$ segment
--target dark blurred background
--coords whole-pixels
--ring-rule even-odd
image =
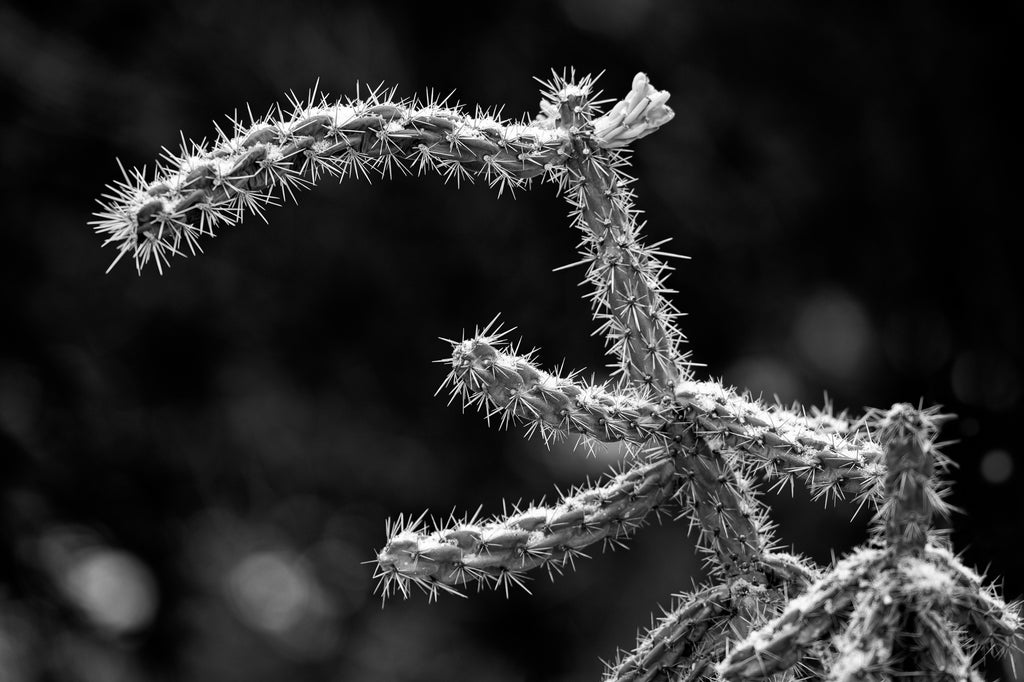
[[[234,111],[263,111],[290,90],[354,95],[356,83],[396,85],[400,96],[455,89],[462,103],[504,106],[509,117],[537,111],[537,77],[570,66],[597,74],[608,97],[621,96],[639,69],[671,94],[676,120],[635,147],[636,187],[652,241],[672,237],[671,249],[691,256],[672,277],[695,359],[726,381],[789,401],[853,408],[921,400],[960,415],[945,431],[957,463],[953,538],[968,562],[1004,579],[1008,597],[1024,593],[1020,455],[1022,341],[1016,159],[1008,151],[1020,128],[1009,94],[1019,88],[1020,2],[947,7],[921,1],[827,8],[816,3],[585,1],[412,5],[369,2],[217,3],[189,0],[171,3],[91,2],[59,10],[47,3],[0,5],[0,243],[3,331],[0,351],[0,680],[90,681],[595,680],[617,646],[629,648],[652,611],[702,576],[683,522],[645,528],[626,551],[596,556],[554,583],[538,575],[531,595],[487,593],[430,604],[421,596],[380,606],[366,562],[384,542],[384,521],[401,513],[501,510],[502,500],[532,500],[606,470],[616,453],[594,458],[494,430],[433,394],[444,375],[445,342],[501,312],[545,362],[599,370],[605,362],[573,271],[551,273],[576,255],[564,204],[549,185],[498,199],[486,186],[445,187],[439,177],[325,185],[287,205],[205,242],[206,254],[139,277],[127,262],[103,274],[114,255],[85,224],[118,165],[151,165],[162,146],[207,137]],[[865,514],[850,523],[851,505],[825,510],[799,490],[794,498],[767,493],[786,542],[822,562],[864,541]],[[1002,664],[989,662],[988,679],[1004,676]]]

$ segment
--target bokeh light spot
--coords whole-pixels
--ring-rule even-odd
[[[75,556],[67,567],[64,577],[64,585],[70,599],[77,604],[94,624],[115,634],[125,634],[142,629],[152,621],[156,611],[158,600],[155,580],[147,567],[135,557],[125,552],[103,548],[91,548]]]
[[[1006,450],[996,449],[985,454],[981,459],[980,466],[982,477],[988,482],[994,484],[1000,484],[1009,480],[1013,473],[1013,460],[1010,454]]]
[[[805,358],[818,370],[837,378],[853,379],[863,362],[872,339],[873,333],[869,319],[861,304],[843,291],[826,291],[816,295],[804,303],[795,323],[794,334],[798,346]]]
[[[987,349],[983,351],[964,351],[957,356],[952,368],[950,378],[953,390],[958,399],[969,404],[983,406],[994,411],[1004,411],[1012,409],[1020,399],[1020,385],[1018,379],[1018,368],[1009,357],[995,349]]]
[[[305,617],[314,591],[311,578],[307,570],[292,556],[280,551],[261,551],[248,555],[233,568],[228,578],[228,593],[239,615],[249,626],[273,634],[282,634],[294,627]]]

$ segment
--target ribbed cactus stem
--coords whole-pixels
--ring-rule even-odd
[[[408,596],[411,586],[418,586],[434,598],[441,591],[457,593],[458,588],[474,581],[507,591],[512,584],[525,588],[526,572],[544,566],[552,576],[585,554],[584,550],[596,544],[618,546],[646,521],[651,512],[659,510],[670,501],[679,483],[670,459],[643,463],[636,460],[633,467],[597,485],[583,487],[562,498],[555,505],[533,504],[506,516],[484,521],[469,519],[453,522],[431,531],[424,531],[420,518],[404,525],[401,520],[391,525],[387,544],[377,555],[379,587],[384,596],[397,593]]]
[[[891,543],[899,546],[905,551],[921,551],[927,540],[927,532],[931,524],[932,510],[926,499],[926,493],[932,472],[932,462],[930,456],[916,439],[910,438],[887,444],[886,450],[888,469],[886,487],[894,502],[891,513],[886,521],[886,533]]]

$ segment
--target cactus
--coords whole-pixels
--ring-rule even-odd
[[[709,568],[709,583],[679,595],[661,618],[607,666],[606,680],[757,679],[773,676],[884,679],[911,674],[928,679],[977,679],[975,660],[980,652],[1003,653],[1019,644],[1019,606],[1005,603],[952,553],[948,540],[932,529],[934,517],[949,514],[942,477],[950,465],[934,442],[942,415],[902,404],[855,419],[832,411],[766,404],[751,395],[695,376],[666,283],[671,255],[642,240],[625,148],[672,120],[667,94],[638,73],[627,96],[602,114],[594,80],[563,73],[546,82],[538,116],[512,123],[479,109],[472,115],[442,99],[395,100],[395,92],[378,89],[361,99],[331,102],[324,97],[292,98],[292,112],[275,109],[218,135],[211,147],[188,143],[177,155],[167,151],[152,176],[135,169],[111,186],[92,225],[117,251],[114,264],[129,254],[140,272],[151,261],[161,273],[173,255],[197,254],[203,238],[309,188],[322,179],[436,172],[457,183],[482,179],[501,194],[525,188],[536,178],[554,183],[569,204],[572,223],[581,232],[580,254],[594,319],[614,361],[610,379],[600,382],[539,368],[533,353],[521,353],[495,319],[468,338],[454,340],[442,389],[506,427],[516,425],[547,443],[571,436],[587,451],[603,443],[624,443],[627,453],[618,472],[569,491],[550,504],[530,503],[489,519],[466,515],[427,525],[425,515],[400,517],[386,525],[386,543],[373,560],[381,598],[422,590],[430,600],[476,585],[505,591],[526,587],[532,573],[545,572],[553,579],[596,546],[620,546],[655,515],[685,517]],[[759,479],[781,488],[800,482],[827,505],[843,500],[875,510],[871,541],[827,568],[779,550],[768,508],[758,496]]]

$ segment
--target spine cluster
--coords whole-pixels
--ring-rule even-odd
[[[436,172],[455,183],[482,178],[500,194],[526,186],[534,177],[553,182],[569,204],[571,224],[581,232],[580,254],[592,312],[612,360],[610,377],[602,382],[540,368],[533,353],[521,354],[491,325],[467,339],[453,341],[446,386],[464,408],[475,407],[503,427],[520,426],[546,443],[572,436],[588,452],[603,443],[624,444],[627,454],[620,469],[596,482],[486,519],[474,514],[428,523],[424,514],[387,523],[387,541],[375,558],[378,590],[385,598],[422,589],[430,599],[474,585],[505,591],[525,587],[533,571],[544,570],[552,579],[596,547],[621,546],[654,515],[686,518],[705,557],[710,583],[675,597],[665,613],[607,666],[606,681],[821,678],[831,680],[978,679],[974,661],[982,654],[1017,647],[1021,624],[1018,605],[1007,604],[956,558],[932,521],[949,513],[942,477],[949,464],[934,442],[942,416],[903,404],[856,419],[824,410],[766,404],[750,395],[694,376],[667,282],[670,254],[644,242],[625,149],[672,119],[667,92],[656,90],[644,74],[635,76],[629,93],[602,115],[592,79],[561,75],[548,82],[537,118],[511,123],[480,109],[472,116],[442,100],[395,100],[393,91],[375,91],[363,99],[330,102],[325,98],[293,99],[290,114],[278,109],[219,134],[212,146],[189,144],[178,154],[167,153],[152,175],[132,170],[105,195],[92,226],[118,249],[114,263],[130,254],[139,270],[152,260],[162,272],[171,255],[201,251],[200,240],[313,186],[322,179]],[[799,481],[827,505],[847,499],[875,513],[871,541],[825,569],[779,549],[768,508],[759,497],[760,478],[779,491]]]

